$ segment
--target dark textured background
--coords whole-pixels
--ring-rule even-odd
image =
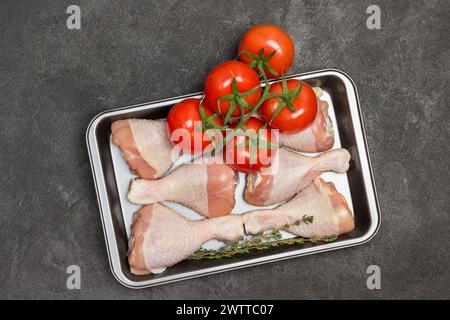
[[[449,139],[450,1],[436,1],[151,1],[138,0],[128,1],[10,1],[1,0],[0,8],[0,298],[278,298],[450,298],[450,270]],[[237,43],[247,28],[260,23],[273,23],[282,26],[294,39],[298,53],[292,73],[333,67],[346,71],[357,83],[382,213],[382,226],[375,240],[363,246],[235,271],[138,291],[129,290],[117,283],[110,272],[85,143],[85,131],[89,122],[98,112],[116,107],[200,91],[204,76],[211,67],[235,56]],[[382,30],[371,31],[366,28],[366,8],[373,2],[382,9]],[[69,4],[79,4],[82,11],[82,30],[66,29],[66,9]],[[382,290],[367,290],[365,269],[372,264],[380,265],[382,273]],[[82,290],[69,291],[66,287],[66,267],[72,264],[81,266]]]

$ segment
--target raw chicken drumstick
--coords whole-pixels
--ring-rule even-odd
[[[278,155],[275,159],[270,172],[260,172],[247,175],[246,189],[244,195],[245,200],[249,203],[255,205],[263,206],[275,204],[289,199],[310,183],[315,178],[324,172],[330,171],[340,173],[344,173],[349,169],[350,153],[345,149],[340,149],[328,151],[315,157],[309,157],[301,155],[297,153],[280,148]]]
[[[127,120],[119,120],[114,122],[111,127],[113,143],[117,145],[121,150],[123,155],[131,169],[137,173],[141,178],[150,179],[155,179],[160,177],[170,169],[176,159],[172,159],[172,152],[173,146],[167,135],[166,126],[166,120],[129,119]],[[174,153],[174,158],[179,155]]]
[[[350,209],[344,197],[338,193],[332,183],[327,183],[317,176],[311,184],[289,201],[273,210],[262,210],[250,212],[244,215],[244,222],[246,233],[251,234],[257,234],[270,229],[284,229],[291,233],[302,237],[309,238],[322,239],[330,236],[343,234],[354,230],[354,220]],[[304,216],[313,216],[313,223],[302,223],[296,224],[297,221],[302,221]],[[286,229],[286,225],[291,226]]]
[[[214,217],[226,215],[230,213],[235,204],[235,190],[238,183],[238,177],[234,170],[226,164],[187,164],[178,168],[168,175],[158,180],[148,180],[138,179],[131,182],[128,198],[131,202],[138,204],[150,204],[163,201],[171,201],[180,203],[189,207],[201,214],[208,217]]]
[[[317,98],[317,116],[311,125],[307,128],[299,133],[290,135],[280,133],[279,136],[280,144],[297,151],[302,152],[319,152],[331,149],[334,143],[334,132],[331,120],[328,114],[328,103]]]
[[[161,204],[146,205],[135,215],[132,227],[128,260],[131,268],[131,272],[137,275],[142,275],[152,273],[156,274],[162,272],[167,268],[187,258],[209,240],[216,239],[230,242],[239,240],[244,237],[244,231],[249,234],[257,234],[269,229],[276,229],[285,230],[299,236],[320,239],[349,232],[354,229],[354,220],[345,198],[337,192],[332,183],[327,183],[317,177],[311,184],[291,200],[275,209],[254,211],[241,215],[232,215],[198,221],[192,221],[187,219]],[[313,217],[312,222],[295,224],[302,220],[305,216]]]
[[[135,215],[132,227],[132,235],[130,239],[130,247],[128,259],[131,268],[131,272],[138,275],[142,275],[151,273],[156,274],[163,272],[166,268],[175,264],[190,256],[206,242],[210,240],[215,239],[226,241],[235,241],[241,239],[244,233],[243,228],[242,216],[238,215],[232,215],[198,221],[192,221],[187,219],[161,204],[146,205]]]

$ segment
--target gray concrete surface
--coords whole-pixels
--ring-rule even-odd
[[[0,8],[0,298],[123,298],[127,299],[246,298],[450,298],[450,254],[449,156],[450,122],[449,100],[450,41],[449,36],[450,6],[449,1],[164,1],[83,1],[18,1],[2,0]],[[237,43],[247,27],[264,23],[275,23],[286,29],[294,39],[298,52],[292,72],[302,72],[331,67],[345,70],[357,83],[382,213],[382,227],[376,239],[364,246],[220,274],[139,291],[128,290],[117,283],[110,272],[85,143],[85,131],[90,120],[98,112],[116,107],[189,93],[201,90],[204,76],[211,67],[234,56]],[[382,11],[382,29],[374,32],[366,28],[366,8],[371,4],[378,4]],[[82,9],[82,30],[66,29],[66,7],[77,3]],[[366,289],[366,267],[372,264],[380,265],[382,274],[382,290]],[[72,264],[81,266],[82,289],[71,291],[66,288],[66,267]]]

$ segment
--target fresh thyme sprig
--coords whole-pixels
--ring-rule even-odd
[[[217,250],[209,250],[201,248],[195,252],[192,256],[187,259],[192,260],[213,260],[231,257],[240,254],[244,254],[248,253],[252,250],[264,250],[280,246],[281,245],[290,245],[310,243],[314,244],[320,242],[332,242],[336,240],[338,236],[331,236],[323,239],[305,238],[300,237],[283,239],[280,229],[275,231],[263,232],[245,240],[236,241],[226,245]],[[312,223],[314,217],[305,215],[302,219],[297,221],[293,224],[284,226],[283,230],[286,230],[293,226],[303,223],[308,224]]]

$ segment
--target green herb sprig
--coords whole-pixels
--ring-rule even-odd
[[[265,250],[283,245],[290,245],[310,243],[315,244],[319,242],[332,242],[336,240],[337,236],[331,236],[326,238],[320,239],[298,237],[294,238],[283,239],[280,229],[275,231],[263,232],[245,240],[241,240],[230,243],[216,250],[209,250],[201,248],[194,253],[188,260],[215,260],[230,257],[241,254],[246,254],[253,250]],[[283,230],[286,230],[293,226],[299,225],[302,223],[308,224],[312,223],[314,217],[305,215],[302,219],[297,221],[293,224],[284,226]]]

